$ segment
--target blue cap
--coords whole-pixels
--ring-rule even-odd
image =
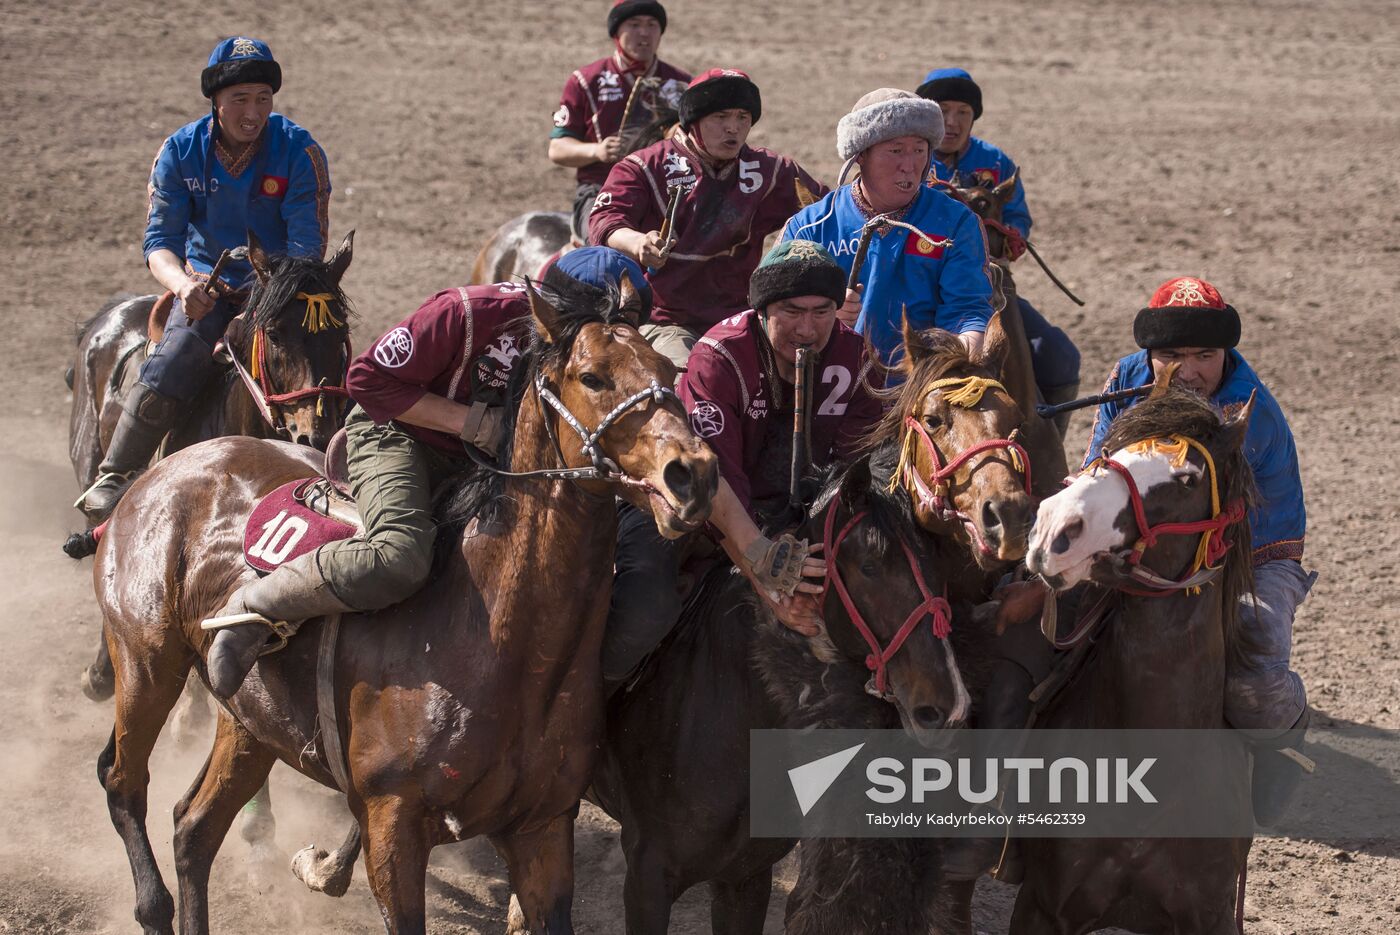
[[[261,40],[245,37],[231,37],[220,42],[210,54],[207,65],[201,76],[201,88],[205,97],[210,98],[223,88],[242,83],[260,83],[269,85],[274,93],[280,90],[282,79],[280,66],[274,58],[268,45]]]
[[[601,246],[588,246],[566,253],[553,263],[543,277],[544,283],[561,292],[577,291],[577,285],[589,286],[594,295],[607,294],[620,288],[624,275],[638,292],[642,305],[640,324],[649,319],[653,299],[651,288],[640,265],[628,256],[612,248]]]
[[[939,102],[955,101],[968,104],[974,111],[974,121],[982,116],[982,98],[981,89],[966,70],[959,68],[942,68],[930,71],[916,91],[919,96]]]

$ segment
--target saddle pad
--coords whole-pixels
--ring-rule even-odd
[[[359,531],[356,526],[338,521],[308,508],[302,501],[305,492],[318,478],[313,477],[290,482],[276,489],[259,500],[253,510],[245,528],[244,555],[247,564],[260,573],[271,572],[286,561],[314,550],[323,544],[351,537]]]

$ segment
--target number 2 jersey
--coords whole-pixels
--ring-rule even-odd
[[[774,374],[781,386],[774,387],[763,356],[770,353],[759,314],[751,309],[715,325],[695,345],[678,389],[694,432],[708,443],[718,459],[721,473],[745,508],[752,512],[754,504],[787,496],[791,445],[769,444],[770,439],[790,440],[792,428],[792,387]],[[810,448],[817,467],[851,456],[860,446],[861,440],[882,416],[882,406],[870,388],[883,380],[877,375],[874,357],[863,337],[837,320],[828,343],[811,366]]]
[[[588,218],[588,235],[591,244],[605,245],[611,233],[623,228],[646,232],[661,230],[672,187],[690,187],[679,203],[675,224],[676,242],[664,267],[647,275],[654,294],[653,323],[679,325],[699,333],[748,308],[749,279],[761,259],[766,235],[780,228],[803,205],[826,193],[827,189],[790,158],[765,149],[746,146],[717,171],[705,166],[684,133],[626,156],[613,166]]]

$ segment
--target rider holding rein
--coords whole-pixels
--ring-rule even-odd
[[[939,106],[905,91],[885,87],[863,96],[837,126],[837,151],[846,162],[839,185],[852,163],[860,168],[860,177],[802,210],[787,223],[782,239],[802,238],[820,242],[850,276],[865,233],[870,235],[856,290],[849,291],[838,317],[870,340],[884,364],[892,365],[903,348],[903,317],[917,330],[938,327],[958,335],[973,356],[979,352],[991,313],[992,286],[987,269],[987,249],[980,221],[972,211],[953,197],[923,185],[931,152],[945,135]]]
[[[790,542],[775,542],[762,535],[756,517],[781,515],[788,505],[793,442],[795,361],[797,348],[807,348],[812,357],[810,422],[811,456],[817,467],[852,456],[883,411],[869,384],[876,364],[863,339],[835,317],[845,293],[845,274],[825,249],[806,240],[777,244],[754,272],[750,282],[751,309],[714,325],[697,343],[678,388],[695,433],[709,444],[719,459],[721,478],[710,521],[731,561],[748,576],[780,622],[805,635],[815,635],[822,622],[815,598],[822,586],[802,578],[824,579],[822,560],[807,557]],[[613,600],[603,648],[604,680],[612,687],[623,681],[674,626],[682,609],[676,585],[685,543],[661,538],[650,516],[627,506],[620,516]],[[791,596],[774,594],[764,582],[783,575],[797,589]]]
[[[633,88],[638,79],[660,79],[659,94],[674,107],[691,76],[656,57],[668,22],[664,6],[654,0],[616,0],[607,17],[608,33],[616,45],[612,55],[575,70],[564,85],[549,142],[548,157],[555,165],[577,169],[575,198],[572,214],[572,233],[579,242],[586,241],[588,213],[613,163],[625,156],[622,123]]]
[[[994,188],[1014,176],[1018,179],[1015,192],[1003,209],[1002,222],[1016,231],[1022,240],[1027,239],[1033,222],[1026,203],[1025,182],[1013,160],[999,148],[971,134],[974,124],[982,115],[982,91],[967,71],[955,67],[931,71],[917,90],[919,96],[936,102],[943,113],[945,131],[942,141],[935,146],[929,169],[929,183],[943,181],[960,188],[979,186]],[[1018,300],[1024,328],[1031,347],[1032,362],[1041,396],[1048,403],[1062,403],[1078,397],[1080,352],[1063,330],[1053,326],[1018,292]]]
[[[1104,387],[1105,393],[1151,384],[1155,375],[1174,363],[1179,366],[1173,381],[1224,407],[1246,403],[1253,394],[1255,403],[1245,439],[1245,455],[1253,471],[1259,498],[1249,517],[1254,559],[1254,592],[1242,598],[1241,633],[1244,650],[1242,663],[1227,670],[1225,716],[1232,727],[1248,732],[1255,742],[1254,809],[1260,824],[1268,826],[1280,817],[1301,776],[1301,767],[1278,751],[1300,744],[1308,722],[1306,692],[1300,676],[1290,668],[1293,620],[1316,577],[1302,568],[1306,517],[1297,453],[1288,423],[1277,401],[1236,348],[1241,333],[1240,316],[1208,281],[1182,276],[1162,284],[1134,320],[1134,339],[1143,350],[1117,361]],[[1097,412],[1084,465],[1099,457],[1112,420],[1136,401],[1131,399],[1102,403]]]
[[[376,610],[408,598],[428,580],[437,528],[430,497],[441,482],[471,467],[464,443],[494,456],[502,437],[508,380],[530,339],[531,309],[527,286],[515,282],[447,289],[429,298],[419,309],[386,333],[351,363],[346,385],[354,405],[346,420],[349,482],[365,528],[360,536],[327,544],[284,563],[269,575],[241,586],[214,617],[254,612],[269,621],[299,622],[329,613]],[[608,248],[585,248],[565,254],[545,273],[544,282],[568,306],[595,305],[620,292],[626,301],[619,311],[633,321],[646,321],[651,295],[641,270],[633,261]],[[209,682],[215,694],[226,699],[238,690],[272,631],[255,623],[221,628],[208,656]]]
[[[282,83],[281,70],[265,42],[236,36],[216,45],[200,78],[203,95],[211,101],[211,112],[171,134],[158,151],[149,177],[149,207],[143,253],[153,277],[176,297],[161,341],[142,365],[138,381],[123,402],[123,411],[94,483],[79,503],[92,520],[106,519],[132,481],[147,465],[184,407],[198,395],[215,368],[211,352],[240,308],[241,297],[212,294],[206,283],[222,252],[245,244],[250,229],[268,253],[322,258],[327,244],[330,183],[325,154],[308,132],[271,108]],[[220,277],[237,288],[252,278],[248,260],[229,260]]]
[[[589,216],[589,241],[617,248],[645,265],[657,301],[653,321],[641,331],[657,350],[683,368],[692,346],[705,330],[748,308],[747,283],[762,256],[764,237],[778,229],[799,208],[827,190],[789,157],[746,144],[751,128],[761,117],[760,89],[741,71],[713,68],[694,79],[680,99],[680,133],[623,158],[613,166]],[[668,218],[672,195],[679,189],[679,202]]]

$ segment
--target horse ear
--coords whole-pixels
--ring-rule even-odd
[[[248,260],[259,282],[264,284],[270,279],[270,260],[253,231],[249,228],[246,232]]]
[[[1242,447],[1245,441],[1249,423],[1257,401],[1257,390],[1252,390],[1249,399],[1244,403],[1229,410],[1222,426],[1224,433],[1224,441],[1232,449]]]
[[[1014,196],[1019,183],[1019,168],[1010,177],[996,186],[993,190],[992,194],[1003,205],[1008,202]]]
[[[930,352],[922,338],[922,333],[910,324],[907,314],[907,306],[903,306],[902,311],[902,327],[905,352],[903,363],[906,372],[912,371],[913,367],[929,356]]]
[[[1161,397],[1166,391],[1180,367],[1179,362],[1171,362],[1154,376],[1153,388],[1148,395],[1148,399],[1156,399]]]
[[[854,512],[860,509],[864,504],[872,483],[872,477],[869,462],[869,456],[864,456],[853,462],[841,480],[837,495],[848,509]]]
[[[352,228],[345,237],[342,243],[328,263],[330,276],[338,286],[340,281],[352,262],[353,254],[353,240],[355,232]]]
[[[641,327],[641,300],[640,293],[629,275],[622,275],[620,284],[619,310],[626,320],[635,327]]]
[[[552,344],[559,338],[562,327],[562,317],[558,309],[535,288],[534,282],[527,277],[525,282],[535,328],[544,341]]]
[[[989,320],[980,353],[974,363],[987,368],[999,375],[1003,373],[1010,350],[1010,340],[1002,324],[1003,310],[994,313]]]

